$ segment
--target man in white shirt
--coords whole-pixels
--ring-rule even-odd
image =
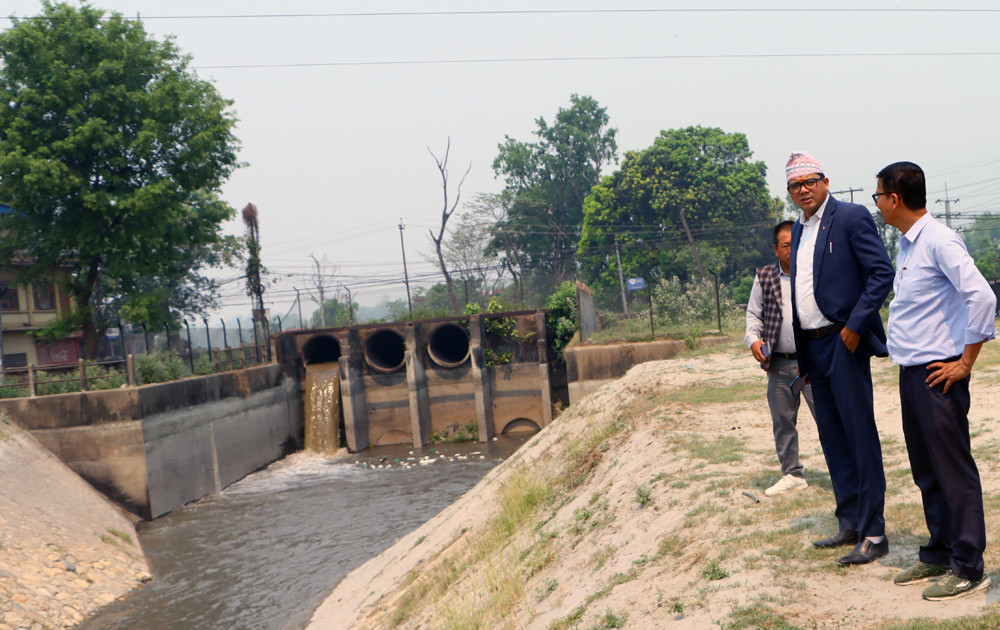
[[[925,177],[919,166],[910,162],[896,162],[879,171],[874,199],[886,222],[901,231],[888,328],[888,348],[892,361],[900,365],[899,386],[904,433],[914,482],[920,488],[930,539],[919,551],[919,562],[893,579],[900,586],[941,578],[923,591],[923,598],[933,601],[948,600],[986,589],[991,580],[984,572],[983,553],[986,543],[981,481],[971,452],[968,413],[970,406],[969,375],[983,344],[996,336],[996,296],[975,265],[959,235],[927,214]]]
[[[798,491],[808,486],[799,457],[799,445],[797,427],[797,415],[803,393],[811,412],[813,408],[812,390],[807,384],[801,390],[792,386],[799,375],[792,322],[792,299],[790,281],[790,262],[792,221],[783,221],[773,228],[773,248],[778,261],[757,269],[746,312],[746,328],[745,341],[755,358],[768,373],[767,397],[771,415],[774,440],[782,475],[778,482],[765,490],[765,496],[769,497]]]

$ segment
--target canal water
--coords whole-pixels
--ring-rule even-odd
[[[407,447],[379,447],[344,457],[332,457],[304,451],[292,455],[210,497],[192,503],[151,522],[139,524],[139,536],[156,578],[137,592],[109,606],[77,627],[81,630],[179,630],[228,629],[295,630],[305,627],[315,609],[344,576],[441,511],[529,438],[531,434],[516,437],[503,436],[490,443],[439,444],[418,449]]]

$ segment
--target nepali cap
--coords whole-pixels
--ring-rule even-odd
[[[796,151],[791,153],[786,165],[786,181],[790,182],[794,179],[811,174],[824,173],[822,166],[816,157],[808,153],[800,151]]]

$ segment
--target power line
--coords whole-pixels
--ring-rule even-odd
[[[839,7],[745,8],[730,8],[577,9],[556,9],[421,11],[281,13],[243,14],[193,14],[138,16],[143,20],[237,20],[260,19],[306,19],[329,18],[434,17],[526,15],[607,15],[611,14],[628,15],[670,14],[799,14],[807,13],[860,14],[884,13],[889,14],[1000,14],[1000,9],[976,8],[915,8],[893,7],[883,8],[869,7],[855,8]],[[15,20],[61,20],[84,19],[83,16],[30,16],[22,17],[12,16]],[[112,16],[101,16],[101,20],[110,20]],[[10,16],[1,19],[12,20]]]
[[[987,57],[1000,56],[1000,51],[922,52],[892,52],[804,53],[764,53],[631,55],[491,58],[358,61],[281,63],[269,64],[227,64],[190,66],[197,70],[311,68],[340,67],[399,66],[521,63],[557,62],[644,61],[689,60],[768,59],[862,58],[877,58],[896,57],[903,58],[926,57]]]
[[[193,70],[214,70],[316,68],[445,65],[528,63],[544,63],[623,61],[721,60],[761,59],[871,58],[962,57],[1000,57],[1000,51],[920,51],[916,52],[866,52],[822,53],[734,53],[700,54],[630,55],[537,57],[400,60],[310,62],[240,64],[191,65],[186,67]],[[43,66],[35,66],[28,69],[34,72],[44,71],[69,73],[96,70],[98,66],[56,68]],[[123,66],[118,70],[147,70],[148,68],[140,66]]]

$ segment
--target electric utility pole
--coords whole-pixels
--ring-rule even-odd
[[[404,270],[404,280],[406,288],[409,314],[412,319],[412,302],[410,292],[410,288],[408,280],[408,275],[405,254],[405,247],[403,237],[404,226],[401,218],[398,228],[399,226],[402,255]]]
[[[848,193],[852,196],[850,200],[853,204],[854,200],[854,192],[862,192],[864,188],[850,188],[846,190],[836,191],[830,194],[837,194]]]
[[[619,245],[616,241],[615,245],[619,276],[622,300],[624,314],[628,316],[628,312],[625,288],[621,263],[620,258]]]
[[[934,203],[940,203],[943,201],[945,204],[945,211],[946,223],[947,227],[951,228],[951,221],[950,204],[953,202],[957,203],[959,200],[958,198],[950,199],[948,194],[947,183],[945,183],[945,199],[939,199]]]

